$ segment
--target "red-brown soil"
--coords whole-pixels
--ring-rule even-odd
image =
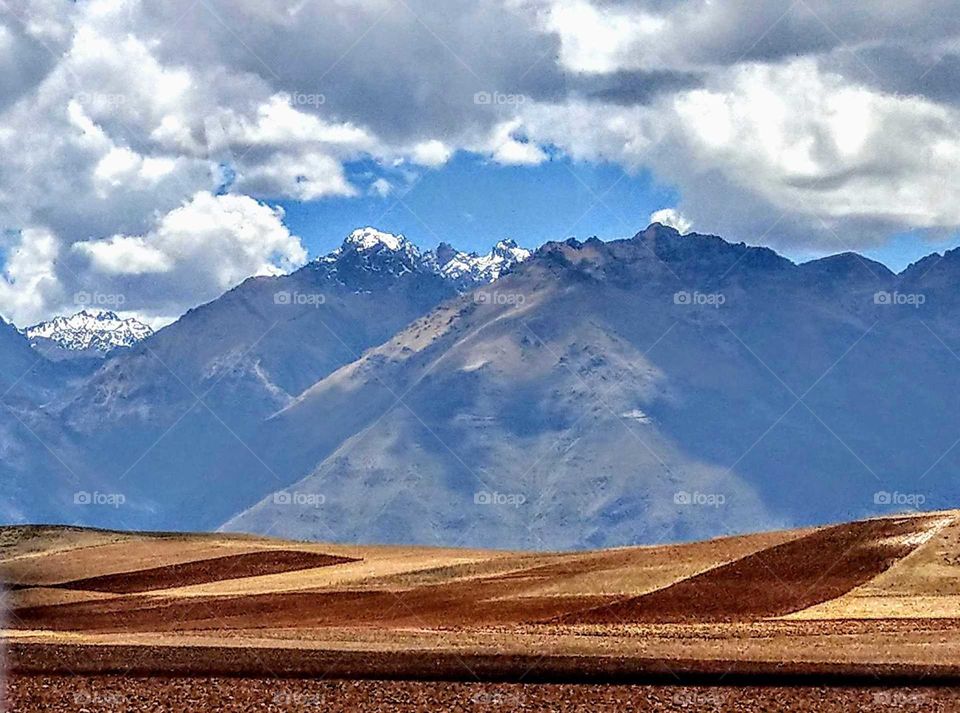
[[[708,542],[575,553],[518,553],[394,547],[329,546],[261,539],[129,534],[92,537],[80,530],[0,531],[0,576],[20,587],[10,595],[6,634],[14,673],[10,691],[22,710],[61,710],[73,684],[117,691],[118,710],[308,710],[265,698],[270,677],[374,679],[365,684],[300,680],[288,685],[311,696],[325,684],[331,710],[471,710],[505,691],[537,691],[528,699],[498,704],[505,710],[710,710],[711,698],[665,698],[668,683],[737,682],[739,693],[721,689],[720,710],[833,710],[890,708],[915,699],[872,698],[874,684],[960,681],[960,512],[878,519],[810,530],[726,538]],[[830,699],[818,688],[789,689],[789,700],[750,686],[820,685],[827,681],[837,686],[856,681],[859,688]],[[942,689],[920,700],[916,710],[958,710],[954,693]],[[582,684],[509,689],[495,681]],[[432,684],[434,680],[488,682],[473,689],[461,683]],[[662,687],[623,686],[654,680]]]
[[[402,711],[406,713],[433,713],[437,711],[503,712],[508,711],[566,711],[574,713],[605,713],[719,711],[734,713],[786,713],[796,711],[814,711],[825,713],[912,711],[954,711],[960,709],[960,689],[919,687],[887,688],[883,687],[689,686],[532,684],[361,680],[315,680],[260,678],[143,677],[98,676],[14,675],[7,683],[9,709],[25,713],[80,710],[140,713],[203,713],[294,712],[365,713],[372,711]]]
[[[916,530],[916,520],[891,520],[866,521],[826,528],[806,536],[753,554],[648,594],[561,617],[565,623],[598,623],[709,621],[747,621],[779,616],[800,610],[840,596],[880,574],[913,550],[917,545],[877,543],[911,534]]]
[[[121,573],[74,580],[52,585],[61,588],[126,594],[193,585],[232,579],[281,573],[334,565],[357,560],[350,558],[310,552],[282,550],[271,550],[216,557]]]

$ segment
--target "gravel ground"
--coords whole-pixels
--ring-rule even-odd
[[[787,711],[819,711],[825,713],[856,711],[960,711],[960,688],[727,687],[542,684],[478,684],[440,682],[171,677],[15,675],[7,681],[7,710],[15,713],[75,711],[79,713],[179,712],[203,713],[323,711],[328,712],[387,711],[575,711],[584,713],[646,711],[732,711],[776,713]]]

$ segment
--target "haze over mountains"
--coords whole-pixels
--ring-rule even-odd
[[[264,419],[287,404],[304,389],[456,293],[457,281],[443,276],[431,252],[424,255],[406,239],[369,229],[355,230],[339,249],[291,274],[277,278],[251,278],[213,302],[193,310],[146,341],[107,360],[99,369],[21,415],[30,437],[14,439],[30,456],[24,464],[13,463],[9,470],[5,519],[109,523],[122,527],[167,527],[166,523],[194,523],[188,527],[213,528],[281,483],[280,476],[260,466],[256,453],[247,447]],[[75,493],[122,493],[124,508],[76,507]],[[61,452],[73,454],[51,466],[48,460]],[[46,456],[35,467],[36,454]]]
[[[771,251],[653,225],[630,240],[548,243],[531,256],[511,243],[501,243],[487,256],[467,255],[447,246],[423,253],[405,239],[367,228],[354,232],[338,250],[283,278],[253,278],[85,373],[41,359],[12,327],[0,334],[6,388],[27,371],[5,398],[2,519],[138,528],[243,530],[324,540],[547,548],[622,545],[837,520],[910,507],[947,508],[960,502],[958,433],[960,326],[960,250],[924,259],[899,274],[850,252],[797,266]]]

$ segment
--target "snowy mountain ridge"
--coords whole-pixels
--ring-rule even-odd
[[[114,349],[129,347],[153,334],[153,330],[147,325],[134,318],[122,318],[112,311],[87,308],[69,316],[58,316],[25,328],[21,331],[30,341],[33,346],[52,344],[62,349],[73,351],[92,351],[106,353]]]
[[[443,276],[456,281],[466,281],[476,283],[486,283],[495,281],[505,272],[517,264],[529,258],[532,252],[517,245],[515,241],[508,239],[499,241],[488,254],[481,255],[459,251],[445,244],[438,246],[436,253],[440,264],[439,271]],[[445,248],[451,251],[447,257]]]
[[[355,229],[344,241],[342,245],[318,260],[319,264],[335,267],[337,263],[350,258],[356,259],[362,268],[370,271],[390,273],[397,277],[408,272],[432,272],[453,283],[460,289],[494,281],[514,266],[530,257],[532,252],[517,245],[515,241],[509,239],[499,241],[486,255],[459,250],[442,241],[435,250],[422,251],[402,234],[394,234],[369,227]]]
[[[433,273],[462,290],[479,284],[492,282],[516,264],[530,257],[531,251],[521,248],[512,240],[500,241],[485,255],[460,251],[443,242],[435,250],[423,252],[403,235],[385,232],[369,226],[356,229],[347,236],[342,245],[315,262],[336,274],[342,263],[351,262],[355,269],[371,274],[381,273],[399,277],[408,273]],[[76,354],[102,356],[115,349],[129,347],[153,334],[153,329],[134,318],[122,318],[112,311],[89,308],[71,315],[61,315],[21,329],[33,346],[51,358],[58,359]]]

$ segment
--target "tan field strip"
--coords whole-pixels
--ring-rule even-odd
[[[105,647],[105,661],[121,646],[143,650],[143,660],[223,672],[255,670],[256,658],[241,652],[258,650],[299,676],[339,652],[350,652],[357,672],[442,670],[453,677],[457,657],[475,657],[481,668],[517,673],[532,653],[551,659],[551,671],[573,671],[561,657],[591,657],[626,674],[634,664],[649,673],[653,661],[697,670],[696,661],[716,667],[785,666],[820,672],[852,666],[886,676],[936,666],[940,676],[960,667],[960,512],[895,516],[820,528],[730,537],[704,542],[568,553],[527,553],[411,547],[335,545],[216,535],[90,535],[82,531],[30,531],[27,545],[6,532],[0,538],[0,573],[18,589],[8,594],[8,639],[24,657],[32,650],[75,656],[57,645]]]

